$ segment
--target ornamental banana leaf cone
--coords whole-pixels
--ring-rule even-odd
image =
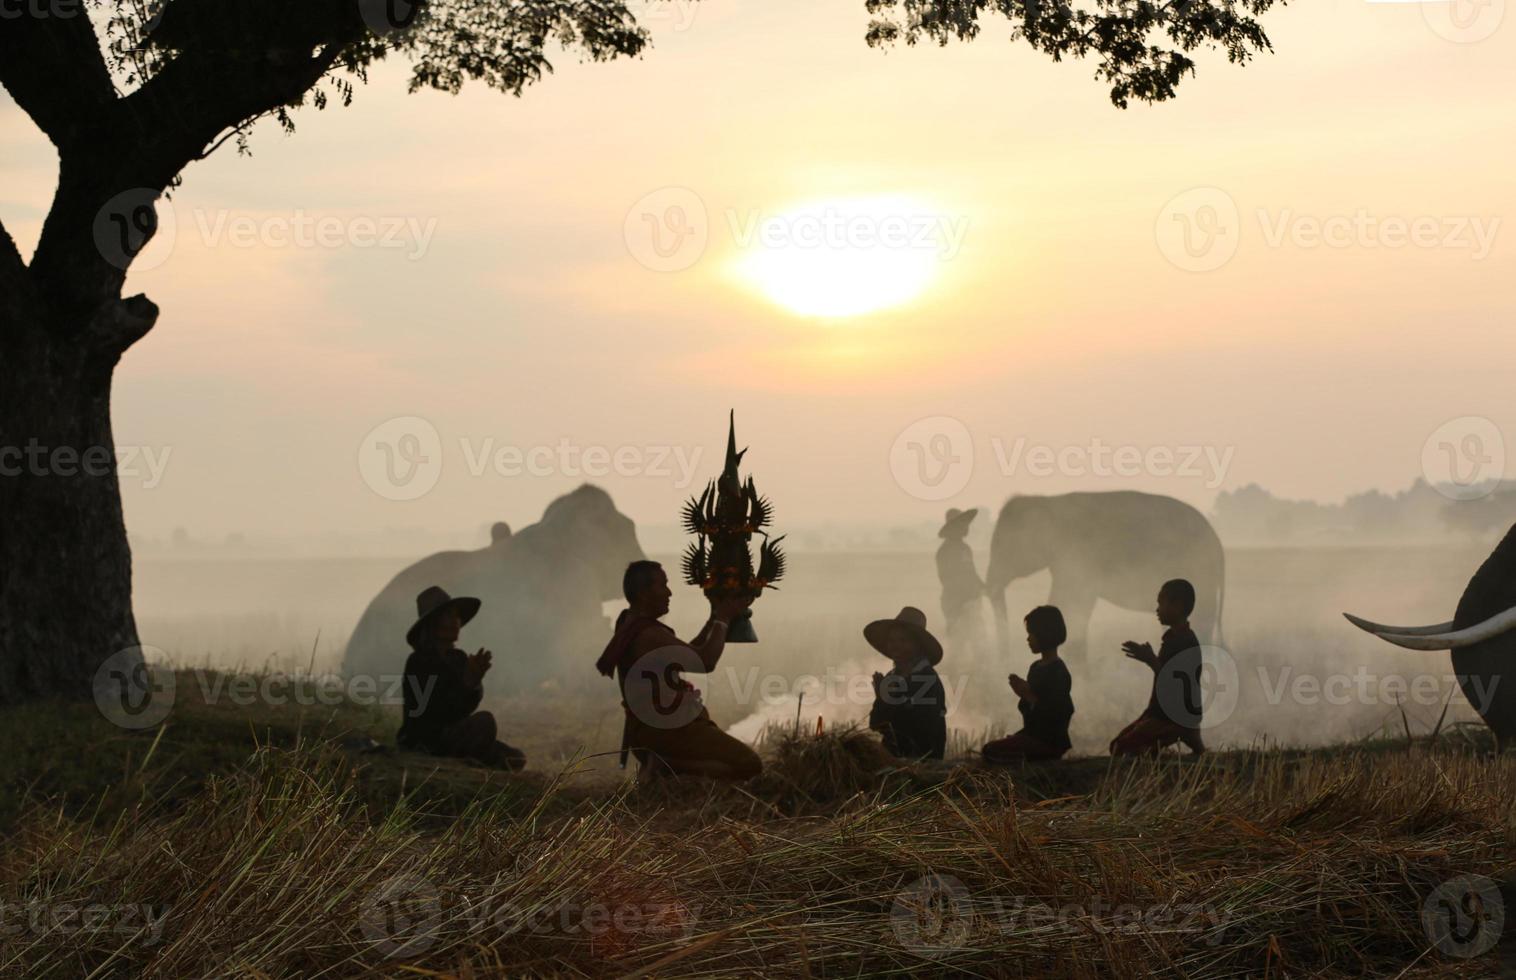
[[[698,538],[683,555],[683,570],[688,584],[699,586],[708,598],[750,597],[755,599],[784,574],[786,558],[778,546],[783,537],[771,539],[765,529],[773,515],[770,502],[759,494],[750,475],[744,483],[738,469],[747,450],[736,450],[734,411],[729,416],[729,432],[724,468],[718,479],[708,484],[702,493],[686,502],[682,513],[684,529]],[[757,642],[750,608],[729,624],[727,642]],[[755,565],[750,543],[754,533],[763,538]]]

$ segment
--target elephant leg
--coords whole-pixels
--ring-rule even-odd
[[[1005,588],[991,590],[989,594],[990,602],[994,612],[996,645],[996,652],[1002,663],[1009,657],[1011,652],[1010,636],[1008,621]]]
[[[1061,589],[1055,579],[1048,603],[1055,606],[1062,612],[1067,631],[1067,639],[1059,654],[1072,669],[1077,665],[1081,666],[1086,662],[1089,624],[1097,597],[1081,590]]]
[[[1197,586],[1198,595],[1195,609],[1191,616],[1192,626],[1197,627],[1196,632],[1202,643],[1217,646],[1223,646],[1217,599],[1214,593],[1207,594],[1203,588]]]

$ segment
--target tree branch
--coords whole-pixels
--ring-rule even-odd
[[[74,16],[39,16],[14,12],[0,18],[0,82],[16,102],[61,151],[82,142],[117,98],[89,18],[81,2]]]
[[[313,54],[279,59],[277,49],[258,61],[233,61],[189,52],[179,55],[139,90],[121,102],[121,108],[133,131],[153,138],[152,152],[139,158],[139,186],[165,187],[189,163],[204,156],[209,145],[227,129],[235,129],[251,119],[300,100],[334,64],[344,44],[334,41]]]
[[[101,216],[106,205],[128,191],[137,208],[155,200],[222,130],[280,106],[295,103],[334,64],[342,45],[333,43],[314,54],[295,55],[287,49],[271,49],[252,60],[233,60],[190,52],[179,55],[138,91],[113,103],[91,131],[88,143],[60,150],[59,185],[30,268],[38,289],[61,313],[63,328],[80,329],[97,308],[119,297],[130,256],[107,255],[96,236],[102,233]]]
[[[159,314],[159,308],[144,295],[138,294],[108,304],[101,309],[89,326],[85,338],[92,354],[112,366],[129,347],[148,333],[155,324]]]

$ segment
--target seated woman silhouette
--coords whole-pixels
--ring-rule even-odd
[[[1014,673],[1009,675],[1010,686],[1019,698],[1018,706],[1024,725],[1017,733],[985,744],[981,749],[984,761],[994,764],[1009,764],[1025,760],[1047,760],[1060,758],[1071,746],[1068,731],[1074,709],[1071,694],[1071,677],[1065,664],[1058,656],[1058,649],[1068,637],[1063,616],[1057,607],[1044,605],[1033,609],[1025,618],[1028,649],[1039,657],[1030,665],[1026,679]]]

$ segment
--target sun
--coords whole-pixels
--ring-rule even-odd
[[[739,253],[732,266],[739,279],[777,305],[799,315],[823,318],[846,318],[901,306],[921,295],[937,277],[942,263],[953,257],[962,239],[963,226],[916,199],[903,195],[823,199],[794,206],[778,214],[738,216],[732,223]]]

